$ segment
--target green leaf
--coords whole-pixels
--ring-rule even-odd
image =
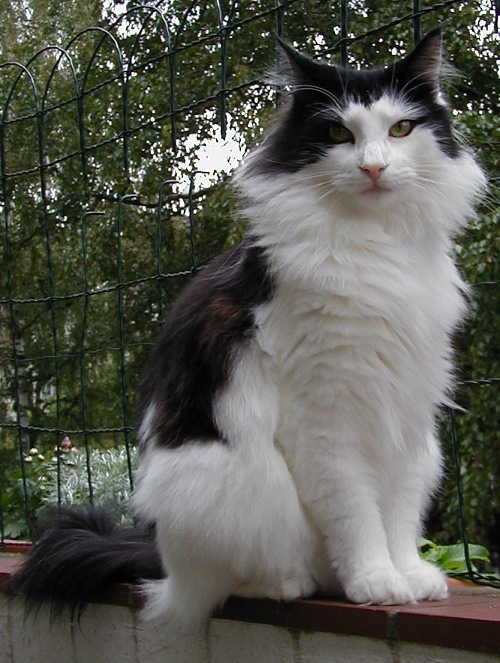
[[[29,532],[25,522],[19,521],[15,522],[9,522],[5,524],[4,529],[4,534],[7,539],[19,539],[28,536]]]
[[[440,564],[446,566],[461,563],[465,563],[465,552],[463,544],[456,544],[444,547],[444,551],[439,560]],[[483,546],[475,544],[469,544],[468,549],[469,557],[471,560],[489,562],[490,559],[488,550]]]
[[[444,571],[448,573],[458,573],[467,571],[464,546],[462,543],[445,546],[437,545],[430,540],[422,538],[418,540],[419,553],[424,560],[435,564]],[[488,563],[490,559],[488,550],[484,546],[476,544],[469,544],[468,548],[470,561],[480,561]],[[471,564],[474,571],[478,570]]]

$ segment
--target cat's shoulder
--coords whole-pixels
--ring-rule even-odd
[[[270,297],[272,289],[272,278],[264,249],[256,245],[248,238],[226,250],[219,255],[204,268],[200,270],[176,300],[165,326],[167,332],[175,327],[216,325],[222,329],[237,326],[247,320],[250,310]]]

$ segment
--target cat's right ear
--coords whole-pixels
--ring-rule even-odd
[[[331,100],[335,93],[336,88],[340,95],[345,87],[342,70],[335,65],[317,61],[299,51],[281,39],[277,38],[278,46],[278,67],[272,76],[267,79],[271,84],[290,88],[295,99],[299,99],[302,93],[306,94],[312,91],[327,95]]]
[[[276,75],[279,80],[279,84],[294,87],[300,87],[305,85],[309,85],[314,81],[316,72],[318,65],[309,57],[302,54],[282,39],[277,37],[278,50],[277,57],[278,70]]]

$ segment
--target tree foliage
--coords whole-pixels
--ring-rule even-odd
[[[274,89],[258,81],[275,59],[275,32],[313,54],[337,61],[346,56],[352,66],[382,64],[409,51],[417,29],[423,34],[443,21],[448,59],[463,74],[446,85],[461,133],[477,152],[491,176],[492,190],[467,234],[456,245],[465,278],[473,285],[470,321],[457,340],[461,387],[456,400],[468,411],[455,415],[470,536],[498,551],[500,453],[496,430],[500,415],[498,385],[469,383],[500,375],[498,353],[500,293],[498,211],[499,146],[498,37],[491,3],[446,2],[424,8],[418,24],[410,16],[412,2],[357,0],[348,2],[347,49],[341,49],[342,30],[339,4],[314,0],[266,1],[165,0],[148,9],[136,2],[27,0],[4,0],[0,5],[0,60],[7,63],[0,70],[0,144],[4,241],[0,293],[0,362],[1,480],[6,518],[11,504],[7,499],[20,452],[35,446],[47,454],[69,432],[74,445],[89,450],[121,444],[133,424],[138,380],[145,357],[174,296],[197,268],[242,235],[236,201],[228,183],[228,167],[205,174],[196,172],[201,147],[219,151],[227,135],[239,154],[257,140],[278,99]],[[450,471],[431,518],[432,534],[445,544],[460,538],[460,532],[449,419],[445,413],[442,430]]]

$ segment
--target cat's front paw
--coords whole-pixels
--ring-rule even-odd
[[[347,596],[352,602],[360,604],[398,605],[409,603],[416,599],[411,588],[405,577],[396,570],[390,567],[383,567],[371,571],[358,577],[344,586],[344,590]]]
[[[436,601],[446,599],[449,595],[449,591],[445,574],[433,565],[422,560],[415,566],[409,569],[402,571],[413,593],[416,600],[432,600]]]

